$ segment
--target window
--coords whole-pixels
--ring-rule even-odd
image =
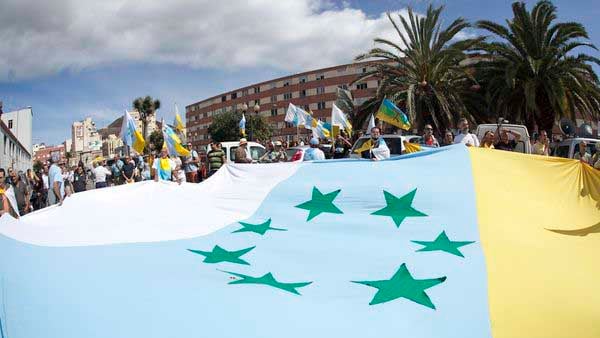
[[[362,90],[367,89],[367,83],[359,83],[361,84],[357,84],[356,87],[357,90]]]
[[[226,100],[226,95],[223,95],[221,98],[221,102],[225,102]]]
[[[320,110],[325,109],[325,102],[318,102],[317,106],[317,110],[318,109]]]
[[[286,87],[290,85],[289,81],[285,81],[283,84],[283,87]]]
[[[271,116],[276,116],[277,114],[278,109],[276,108],[272,108],[271,111]]]
[[[271,96],[271,99],[270,99],[272,103],[276,102],[277,100],[277,95],[275,95]]]
[[[316,80],[324,80],[325,78],[324,74],[320,74],[322,75],[318,75],[316,78]]]
[[[276,87],[276,83],[274,82],[270,84],[270,88],[272,89],[275,89]]]
[[[301,90],[300,93],[300,98],[302,98],[306,97],[306,90]]]
[[[302,77],[299,79],[299,83],[306,83],[306,77]]]
[[[285,122],[285,126],[286,128],[290,128],[294,127],[293,123]]]
[[[365,67],[363,68],[362,69],[362,73],[366,73],[367,72],[367,68]]]
[[[231,99],[236,99],[237,97],[237,91],[236,93],[232,93],[231,95]]]
[[[256,87],[254,87],[254,93],[256,94],[260,93],[260,87],[258,86]]]
[[[325,87],[318,87],[316,90],[317,94],[323,94],[325,91]]]
[[[8,120],[8,128],[11,129],[13,128],[13,120],[11,119],[12,120]]]
[[[288,100],[292,98],[292,93],[284,93],[284,100]]]
[[[348,90],[348,85],[344,84],[339,87],[343,88],[341,89]]]
[[[248,89],[244,89],[242,92],[242,96],[247,96],[248,94]]]
[[[303,108],[306,112],[309,112],[310,110],[309,105],[304,105]]]
[[[253,160],[259,161],[258,160],[265,152],[265,151],[262,147],[254,146],[249,146],[248,149]],[[238,147],[239,146],[234,146],[229,149],[230,160],[233,161],[231,162],[235,161],[235,152]]]
[[[254,99],[254,105],[260,105],[260,99],[256,99],[255,101]]]

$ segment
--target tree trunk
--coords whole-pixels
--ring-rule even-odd
[[[552,131],[555,124],[556,118],[556,113],[552,107],[549,99],[545,92],[537,95],[536,99],[536,103],[538,108],[539,113],[535,118],[539,131],[545,130],[548,136],[552,141]]]

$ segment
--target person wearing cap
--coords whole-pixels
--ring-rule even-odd
[[[321,160],[325,160],[325,156],[323,152],[319,147],[319,141],[317,138],[313,137],[310,141],[310,148],[306,150],[304,157],[304,161]]]
[[[271,149],[263,155],[260,159],[261,162],[269,162],[273,163],[276,162],[286,162],[287,160],[287,155],[285,152],[282,148],[282,142],[280,141],[275,141],[274,144],[273,148]]]
[[[187,149],[190,151],[190,155],[184,158],[184,170],[187,182],[193,183],[197,183],[201,181],[201,177],[198,173],[199,163],[199,157],[196,151],[192,149],[192,143],[188,141],[187,145]]]
[[[235,163],[251,163],[252,159],[249,152],[247,148],[248,142],[247,144],[247,139],[243,138],[241,138],[239,142],[239,146],[238,147],[235,151]]]

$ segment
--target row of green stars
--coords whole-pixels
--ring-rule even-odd
[[[430,308],[436,308],[424,290],[444,282],[446,277],[419,280],[413,278],[405,264],[402,264],[390,280],[360,281],[352,282],[378,288],[377,292],[369,304],[373,305],[387,302],[399,298],[405,298]],[[384,195],[387,206],[372,213],[373,215],[390,216],[398,228],[406,217],[421,217],[427,215],[413,208],[412,203],[417,190],[416,189],[399,198],[384,190]],[[344,214],[333,202],[341,190],[338,190],[325,194],[313,186],[312,199],[295,207],[309,211],[307,222],[322,213]],[[229,284],[259,284],[274,287],[294,294],[301,295],[296,289],[312,284],[313,282],[284,283],[277,280],[271,272],[261,276],[255,277],[234,272],[219,270],[241,279],[230,282]],[[192,250],[188,248],[190,252],[204,256],[204,263],[216,263],[227,262],[236,264],[251,265],[240,257],[253,250],[256,246],[234,251],[229,251],[217,245],[210,251]],[[475,242],[469,241],[451,241],[444,231],[433,241],[411,241],[424,247],[416,251],[443,251],[460,257],[464,257],[458,248]],[[242,227],[232,233],[249,232],[265,235],[266,231],[288,231],[286,229],[271,227],[271,218],[262,223],[255,224],[244,222],[239,222]]]
[[[417,189],[415,189],[399,198],[384,190],[384,196],[386,203],[385,207],[372,213],[372,215],[385,216],[391,217],[397,227],[408,217],[423,217],[428,215],[413,208],[412,205]],[[344,214],[338,207],[333,202],[341,190],[339,189],[329,193],[323,194],[317,187],[313,187],[311,200],[298,205],[295,207],[309,211],[307,221],[311,220],[322,213]]]

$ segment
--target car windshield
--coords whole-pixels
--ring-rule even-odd
[[[300,149],[296,148],[289,148],[285,150],[288,160],[289,161],[291,161],[293,156],[297,153],[296,152],[300,151]]]
[[[386,144],[390,150],[390,154],[393,155],[399,155],[401,154],[402,146],[402,142],[401,138],[397,137],[384,137],[384,142],[385,140]],[[363,146],[365,142],[369,140],[371,138],[360,138],[355,144],[352,149],[353,154],[355,149],[358,149]]]

